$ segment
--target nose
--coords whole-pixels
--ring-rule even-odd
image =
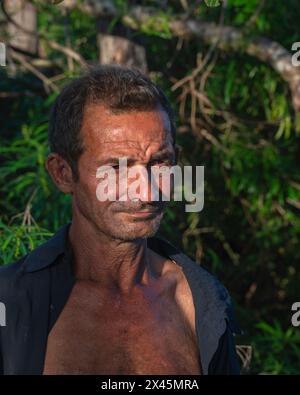
[[[132,200],[137,198],[144,202],[148,202],[152,201],[151,186],[151,175],[150,170],[145,166],[141,165],[137,165],[133,167],[135,168],[130,168],[128,174],[128,200]]]

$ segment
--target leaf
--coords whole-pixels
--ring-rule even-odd
[[[220,0],[205,0],[206,5],[209,7],[216,7],[220,6],[221,2],[220,4]]]

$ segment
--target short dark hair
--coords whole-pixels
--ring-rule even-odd
[[[146,76],[136,69],[113,64],[109,65],[102,65],[90,67],[86,73],[82,76],[73,80],[63,88],[61,92],[57,97],[52,107],[50,115],[48,134],[48,138],[51,151],[59,154],[66,159],[72,170],[73,176],[76,181],[80,178],[77,165],[78,160],[84,149],[83,143],[80,133],[85,105],[92,103],[102,103],[113,112],[117,113],[125,111],[150,111],[155,109],[159,105],[166,111],[170,120],[173,143],[175,146],[176,122],[176,116],[167,98],[161,89]]]

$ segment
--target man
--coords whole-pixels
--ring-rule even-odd
[[[239,369],[233,337],[236,328],[230,298],[226,290],[216,278],[165,240],[155,237],[167,202],[152,199],[150,188],[139,190],[143,199],[112,200],[99,201],[96,191],[99,181],[96,176],[99,166],[111,166],[118,172],[118,159],[125,157],[129,165],[148,170],[153,166],[173,166],[177,160],[174,114],[163,92],[151,81],[137,71],[112,65],[94,68],[65,87],[54,103],[49,124],[49,140],[51,151],[46,162],[46,168],[59,190],[72,196],[72,221],[64,226],[48,241],[16,262],[0,269],[0,300],[6,305],[7,325],[0,328],[0,368],[3,374],[185,374],[239,374]]]

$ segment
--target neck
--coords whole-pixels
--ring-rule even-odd
[[[147,246],[147,239],[139,239],[131,241],[124,241],[111,238],[101,232],[91,223],[84,218],[73,217],[68,236],[73,253],[73,265],[75,276],[77,280],[86,280],[99,282],[99,286],[125,294],[129,294],[138,286],[144,284],[149,284],[156,276],[154,269],[151,264],[154,258],[154,254]]]

